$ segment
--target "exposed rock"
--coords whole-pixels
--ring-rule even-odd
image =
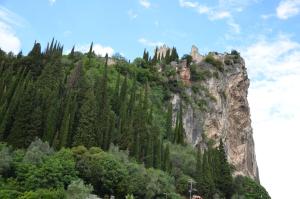
[[[223,140],[228,157],[229,162],[233,164],[236,170],[235,174],[242,174],[258,180],[258,170],[255,155],[254,143],[252,133],[249,105],[248,106],[247,95],[249,85],[249,81],[243,59],[232,55],[214,54],[214,57],[221,61],[228,60],[229,65],[224,65],[224,72],[221,72],[211,65],[195,59],[198,64],[196,67],[210,71],[210,73],[216,73],[219,75],[213,75],[200,83],[204,89],[194,93],[190,88],[187,88],[185,94],[191,98],[189,102],[184,101],[184,112],[183,119],[187,142],[193,144],[194,146],[199,145],[203,148],[205,147],[204,140],[204,136],[214,140],[218,143],[221,138]],[[178,94],[174,94],[172,101],[174,109],[174,120],[179,104],[180,98]],[[182,69],[179,76],[183,79],[190,77],[190,71],[186,69]],[[198,105],[200,101],[205,99],[207,103],[205,109],[200,109]],[[194,47],[191,54],[197,57],[197,49]],[[196,85],[196,82],[192,82],[191,85]]]

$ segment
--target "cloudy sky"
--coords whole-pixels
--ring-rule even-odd
[[[267,189],[273,198],[295,198],[299,195],[298,190],[300,175],[299,149],[300,135],[298,123],[300,122],[300,25],[300,0],[170,0],[166,1],[150,0],[113,0],[107,1],[99,0],[80,1],[64,0],[0,0],[0,47],[6,51],[12,51],[16,53],[21,50],[26,53],[32,46],[35,40],[41,42],[43,47],[54,37],[63,43],[66,51],[75,44],[77,50],[86,51],[93,40],[96,53],[101,54],[107,53],[112,54],[118,52],[130,59],[141,55],[144,47],[152,51],[155,46],[165,44],[172,46],[176,46],[180,54],[188,53],[192,44],[197,45],[201,53],[205,54],[210,51],[224,52],[237,48],[245,59],[251,83],[248,96],[251,110],[257,158],[259,166],[261,182]]]

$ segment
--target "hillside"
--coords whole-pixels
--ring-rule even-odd
[[[93,43],[88,53],[84,54],[73,48],[68,55],[63,55],[63,46],[52,39],[44,51],[39,43],[35,43],[28,55],[0,52],[0,139],[3,143],[0,147],[0,198],[76,198],[87,198],[91,193],[100,197],[107,197],[113,195],[119,198],[131,197],[140,198],[184,198],[189,196],[190,185],[193,184],[192,194],[197,194],[205,198],[270,198],[267,192],[259,183],[258,169],[256,163],[249,108],[247,100],[248,79],[244,61],[236,50],[226,54],[210,53],[204,56],[199,54],[197,48],[193,47],[191,53],[179,58],[175,47],[171,48],[164,46],[156,49],[152,59],[146,49],[142,57],[130,62],[120,55],[102,57],[93,53]]]

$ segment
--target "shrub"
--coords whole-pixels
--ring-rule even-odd
[[[223,65],[221,61],[217,59],[215,59],[213,55],[210,54],[206,56],[204,60],[205,62],[209,63],[215,67],[221,72],[225,71],[224,70]]]
[[[87,198],[93,190],[93,187],[90,185],[85,185],[83,181],[81,179],[77,179],[79,180],[72,181],[70,185],[69,183],[66,193],[67,197],[67,199],[80,199]]]
[[[35,191],[30,191],[26,192],[20,197],[17,199],[43,199],[41,198],[50,199],[65,199],[65,193],[63,189],[39,189]]]

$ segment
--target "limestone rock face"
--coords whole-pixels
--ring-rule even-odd
[[[188,102],[183,99],[183,110],[184,114],[183,119],[186,136],[186,141],[194,146],[198,146],[204,149],[206,146],[205,139],[210,139],[215,140],[216,146],[221,138],[224,143],[229,162],[235,166],[235,174],[245,175],[257,180],[259,180],[258,169],[255,156],[254,142],[253,140],[249,106],[247,99],[247,94],[249,85],[249,81],[246,70],[244,60],[240,57],[236,55],[226,54],[217,54],[213,56],[224,64],[222,72],[212,65],[204,62],[202,58],[200,62],[196,61],[196,68],[202,71],[207,71],[215,75],[208,76],[205,80],[201,81],[201,85],[199,90],[191,89],[194,85],[195,88],[200,82],[191,82],[190,88],[186,88],[185,92],[189,99]],[[180,95],[174,93],[172,101],[174,112],[173,116],[175,121],[176,112],[179,108]]]

